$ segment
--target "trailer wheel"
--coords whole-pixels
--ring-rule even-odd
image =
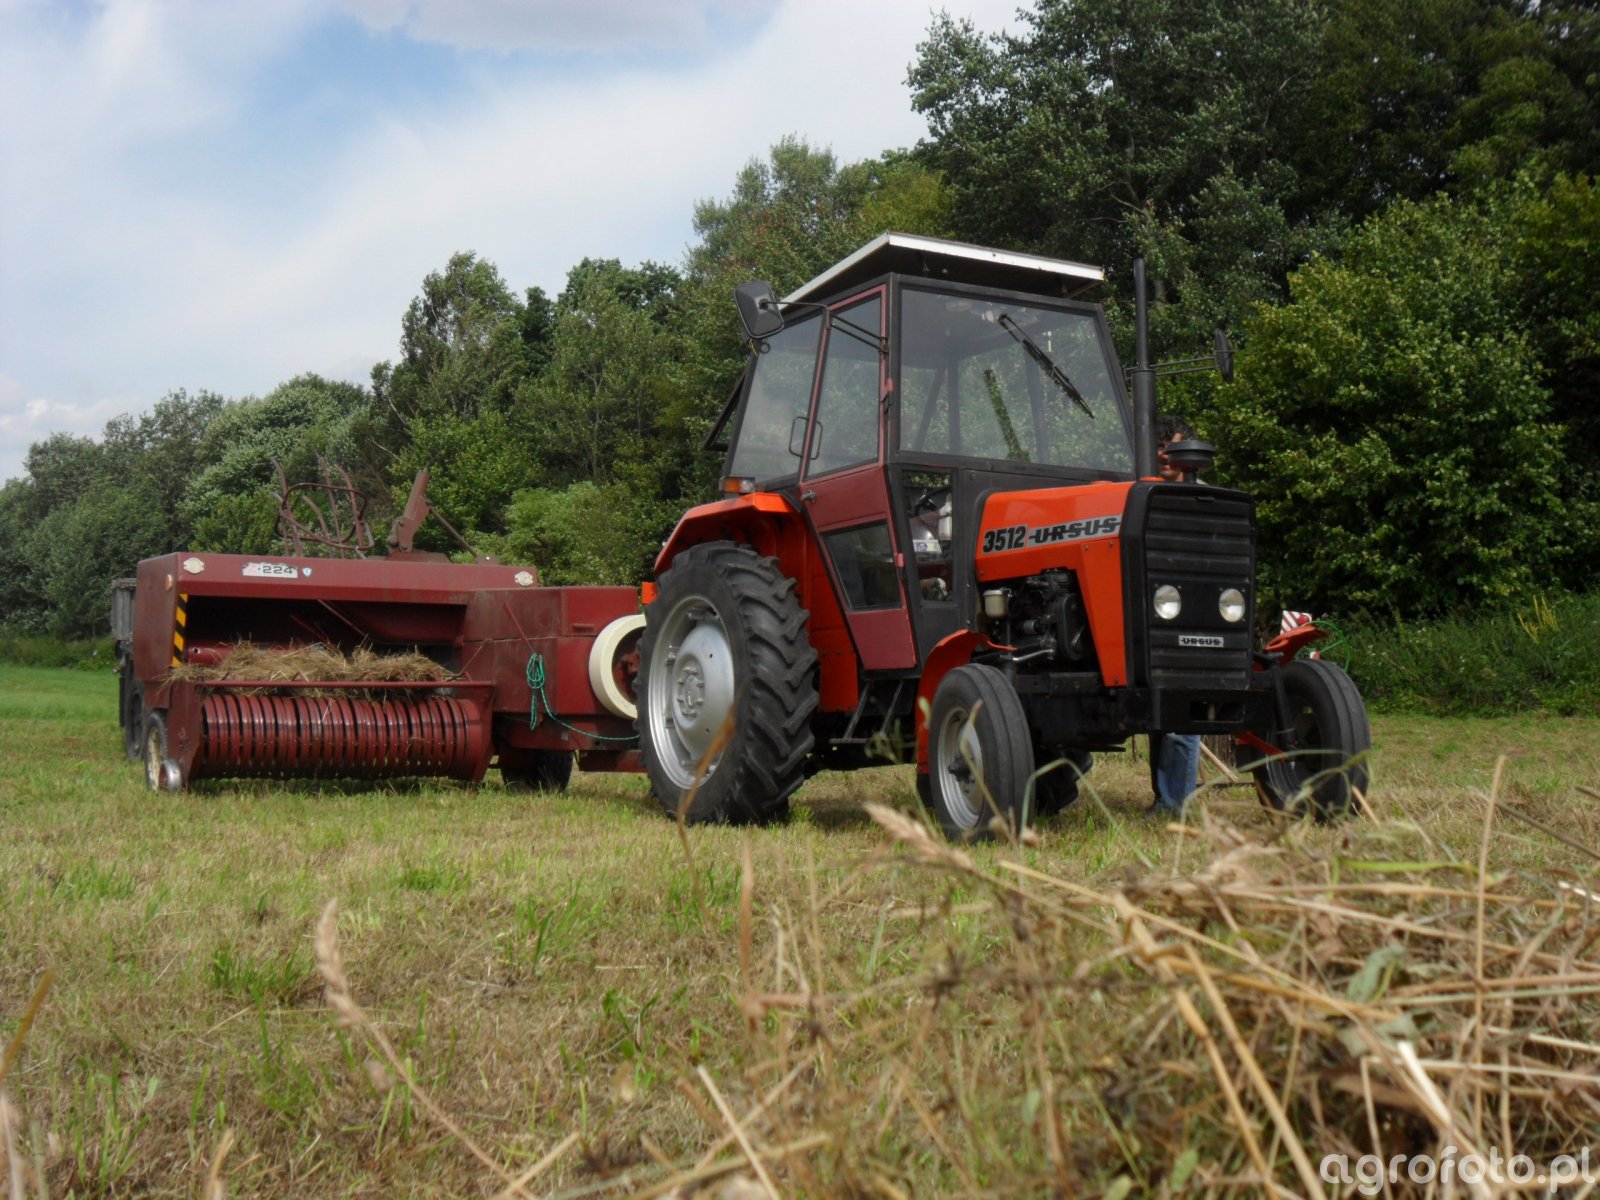
[[[164,715],[159,710],[146,713],[143,724],[143,759],[147,786],[150,790],[174,792],[182,790],[182,781],[177,765],[170,760],[166,721]]]
[[[523,792],[564,791],[568,786],[573,769],[574,757],[572,751],[531,751],[519,756],[514,763],[502,762],[499,768],[503,784],[507,790]]]
[[[949,672],[935,691],[928,728],[928,774],[918,776],[919,791],[945,833],[952,840],[985,840],[993,836],[992,821],[997,816],[1016,832],[1020,827],[1026,788],[1034,766],[1034,754],[1023,706],[1010,682],[997,669],[981,664],[967,664]]]
[[[817,706],[816,657],[807,632],[808,613],[799,606],[794,581],[782,573],[775,559],[761,557],[748,547],[721,541],[687,548],[660,578],[658,594],[646,610],[646,626],[639,643],[638,718],[641,756],[659,804],[674,817],[687,799],[686,820],[714,823],[773,820],[785,814],[790,795],[801,784],[814,743],[810,722]]]
[[[144,715],[144,685],[134,674],[132,663],[130,659],[123,665],[120,683],[121,722],[126,756],[131,761],[139,761],[143,753]]]
[[[1263,801],[1276,809],[1291,809],[1308,804],[1319,820],[1332,820],[1349,812],[1355,792],[1366,793],[1370,779],[1364,756],[1372,745],[1365,705],[1355,684],[1341,667],[1325,659],[1289,661],[1280,668],[1283,691],[1288,705],[1287,720],[1297,746],[1287,757],[1272,759],[1255,768],[1253,774]]]

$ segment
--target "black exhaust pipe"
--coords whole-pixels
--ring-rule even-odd
[[[1132,393],[1134,424],[1135,476],[1142,478],[1158,475],[1154,430],[1156,418],[1156,399],[1155,370],[1150,362],[1144,259],[1140,256],[1133,264],[1135,295],[1136,342],[1135,365],[1132,373]]]

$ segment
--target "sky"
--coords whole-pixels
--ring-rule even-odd
[[[1014,0],[495,0],[0,0],[0,480],[21,475],[28,445],[58,431],[96,436],[111,417],[143,411],[175,389],[255,396],[304,371],[366,383],[373,364],[396,357],[402,314],[426,275],[466,249],[496,264],[509,286],[559,292],[569,268],[587,256],[682,264],[696,200],[728,195],[740,166],[792,133],[851,162],[918,141],[927,127],[912,110],[905,75],[939,8],[988,32],[1017,27]]]

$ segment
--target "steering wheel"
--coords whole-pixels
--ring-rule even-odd
[[[951,485],[926,488],[916,499],[913,503],[912,512],[916,514],[929,511],[938,512],[948,500],[951,492]]]

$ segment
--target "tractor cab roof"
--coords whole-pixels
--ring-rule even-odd
[[[890,273],[1056,297],[1071,297],[1106,279],[1103,268],[1076,262],[990,248],[938,238],[890,232],[884,233],[788,295],[783,301],[818,300],[847,290],[863,282]]]

